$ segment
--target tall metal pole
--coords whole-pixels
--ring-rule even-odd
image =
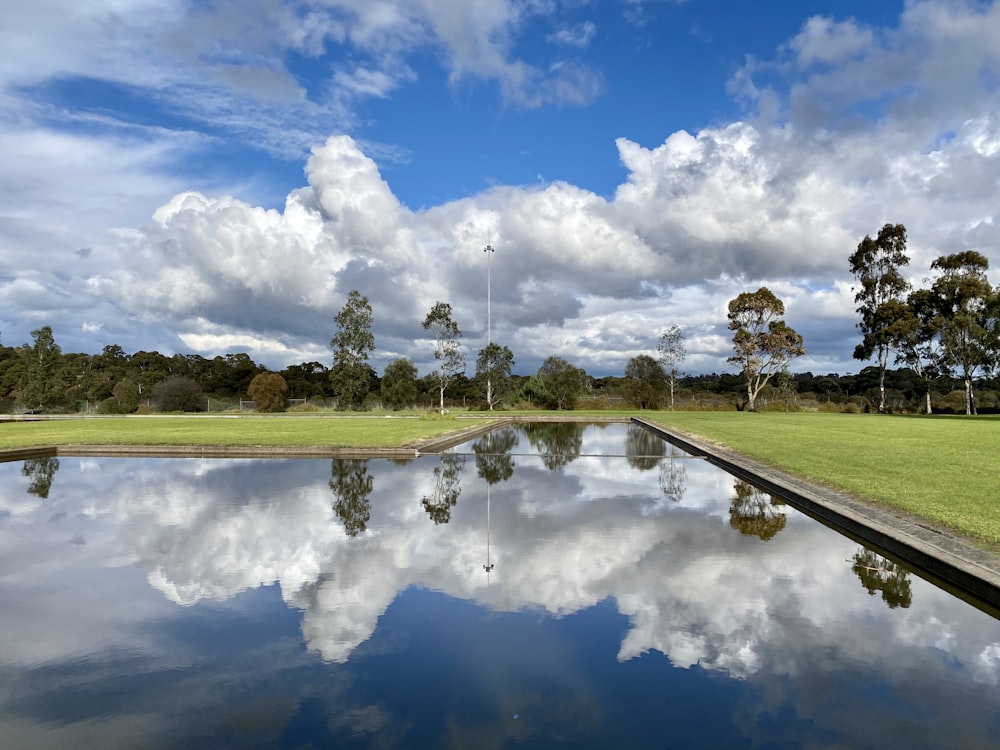
[[[487,318],[488,322],[487,357],[487,398],[489,410],[493,410],[493,406],[491,377],[493,366],[492,352],[490,346],[492,342],[491,337],[491,257],[494,252],[490,237],[484,251],[487,256],[487,264],[488,268],[487,281],[488,301],[487,310],[488,314]]]

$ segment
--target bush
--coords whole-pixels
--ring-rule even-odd
[[[286,381],[280,374],[265,372],[255,376],[249,385],[247,393],[254,402],[259,412],[270,413],[284,411],[285,407],[285,399],[288,388]]]
[[[159,411],[164,412],[178,411],[183,412],[201,412],[206,410],[206,397],[199,383],[192,378],[185,376],[172,376],[155,385],[152,390],[152,399]]]
[[[314,403],[308,403],[296,404],[288,409],[289,412],[318,412],[322,409]]]

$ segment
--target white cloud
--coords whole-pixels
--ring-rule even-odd
[[[670,134],[651,148],[624,137],[616,141],[625,176],[610,197],[562,182],[501,187],[414,212],[401,203],[374,162],[407,159],[405,150],[330,134],[352,120],[357,101],[388,96],[415,77],[412,55],[436,53],[455,87],[476,80],[494,81],[509,105],[591,102],[605,84],[596,68],[554,58],[544,66],[517,57],[517,40],[530,24],[548,24],[555,40],[590,39],[597,25],[571,25],[552,3],[339,1],[304,5],[297,14],[281,3],[221,3],[189,15],[181,4],[115,3],[113,15],[82,4],[60,14],[44,3],[18,8],[0,33],[0,117],[0,186],[7,197],[0,219],[0,323],[6,337],[47,317],[60,337],[74,330],[70,349],[86,348],[79,310],[104,342],[139,348],[239,346],[269,365],[281,366],[300,353],[325,360],[332,317],[352,287],[369,295],[374,307],[379,355],[405,355],[427,366],[419,323],[435,300],[450,301],[471,351],[482,345],[486,331],[484,242],[492,234],[492,318],[497,340],[511,346],[524,372],[555,351],[593,372],[619,371],[631,354],[650,350],[660,329],[677,322],[692,338],[691,370],[726,370],[725,303],[741,291],[763,285],[782,290],[791,326],[811,333],[798,367],[849,371],[856,336],[846,259],[861,238],[890,220],[909,227],[912,279],[919,284],[936,256],[973,247],[1000,261],[1000,87],[1000,11],[996,4],[917,2],[906,5],[895,27],[874,29],[854,20],[813,17],[769,59],[750,60],[734,79],[755,107],[744,119]],[[301,155],[311,145],[304,186],[288,192],[282,208],[267,208],[258,184],[216,184],[174,172],[177,158],[204,154],[217,136],[196,131],[227,128],[278,154]],[[68,75],[103,80],[186,120],[174,130],[118,121],[107,113],[63,110],[50,104],[43,93]],[[326,88],[306,90],[285,63],[290,51],[330,68]]]
[[[590,43],[594,37],[597,31],[596,25],[591,21],[586,21],[576,25],[561,27],[547,36],[548,41],[555,44],[581,48],[586,48]]]

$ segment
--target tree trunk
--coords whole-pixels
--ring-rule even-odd
[[[445,387],[443,383],[439,388],[439,410],[441,414],[445,414],[444,399],[444,395]]]
[[[966,415],[975,415],[976,412],[972,387],[972,382],[970,377],[966,376],[964,380],[966,400]]]
[[[932,411],[931,394],[929,388],[925,394],[926,405],[926,409],[925,413],[929,415],[933,413]]]
[[[880,398],[878,409],[879,414],[885,413],[885,406],[886,400],[884,380],[885,380],[885,369],[883,366],[880,370],[879,386]]]

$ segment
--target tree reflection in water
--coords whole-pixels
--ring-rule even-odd
[[[856,574],[871,597],[879,590],[882,598],[890,608],[909,608],[912,602],[912,592],[909,574],[903,567],[868,549],[861,548],[853,557],[852,571]]]
[[[580,456],[586,424],[567,422],[533,422],[524,424],[522,428],[530,443],[539,453],[544,466],[551,471],[567,465]]]
[[[334,495],[333,510],[344,526],[345,533],[352,538],[365,531],[370,518],[371,508],[369,496],[372,491],[374,478],[368,472],[368,459],[334,459],[332,461],[330,488]]]
[[[476,440],[471,446],[475,456],[477,472],[490,486],[507,480],[513,475],[514,467],[514,461],[511,453],[517,442],[517,434],[512,428],[504,428],[487,434]]]
[[[440,463],[434,470],[435,486],[431,495],[423,497],[421,503],[424,509],[435,525],[449,523],[451,516],[451,510],[456,504],[461,491],[460,478],[466,458],[461,454],[445,453],[440,456]]]
[[[662,460],[660,464],[659,485],[663,494],[669,501],[678,502],[683,498],[686,488],[687,474],[685,460],[671,444],[669,457]]]
[[[45,500],[48,497],[55,474],[59,467],[59,460],[54,457],[44,457],[46,458],[26,459],[21,471],[22,475],[31,479],[27,492]]]
[[[630,424],[626,433],[625,446],[625,455],[629,465],[641,471],[647,471],[655,468],[666,454],[666,441],[646,428],[636,424]]]
[[[742,480],[736,480],[734,484],[735,496],[730,505],[730,525],[745,535],[758,537],[763,541],[768,541],[784,528],[787,520],[785,514],[777,509],[784,504],[780,499],[768,494],[759,488]]]

